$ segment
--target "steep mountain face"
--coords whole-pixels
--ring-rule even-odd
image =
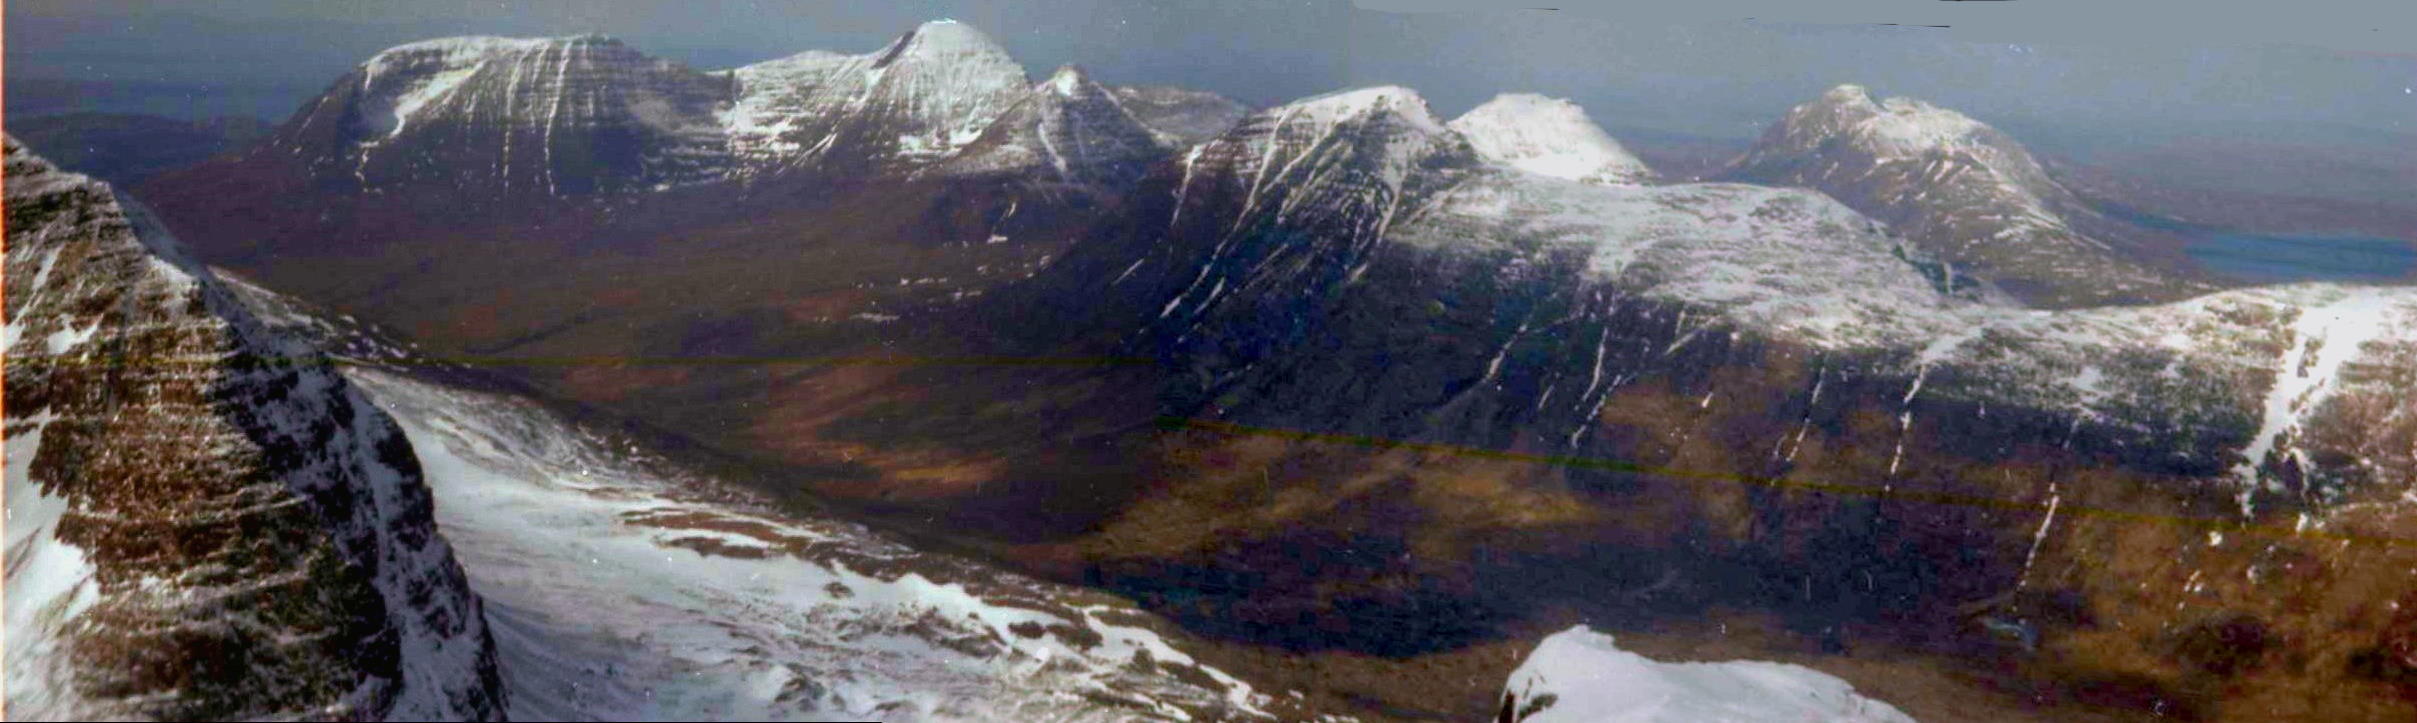
[[[491,719],[501,717],[504,696],[482,608],[436,527],[418,463],[398,428],[307,347],[265,330],[135,207],[121,205],[107,186],[54,168],[10,139],[7,146],[8,279],[7,556],[8,697],[12,714],[33,718],[204,718]]]
[[[997,118],[1026,94],[1029,82],[1022,68],[996,42],[972,27],[951,21],[925,23],[878,52],[857,56],[815,51],[736,69],[739,93],[722,115],[734,153],[750,165],[780,167],[815,165],[838,170],[874,170],[937,160],[973,142]]]
[[[1679,723],[1689,721],[1794,721],[1830,723],[1910,723],[1913,719],[1891,705],[1860,696],[1845,681],[1796,665],[1750,661],[1663,663],[1620,649],[1612,637],[1581,626],[1546,637],[1510,676],[1496,723]]]
[[[1120,188],[1138,179],[1150,165],[1168,152],[1151,130],[1134,118],[1111,91],[1089,79],[1081,69],[1066,65],[1036,86],[941,168],[951,174],[1004,173],[1033,178],[1053,178],[1067,183]]]
[[[577,197],[802,174],[832,179],[902,175],[935,167],[981,173],[1027,167],[1060,176],[1089,176],[1046,159],[1045,139],[1075,153],[1092,152],[1110,181],[1165,152],[1158,139],[1122,110],[1114,94],[1075,73],[1034,86],[1002,47],[976,29],[948,20],[919,26],[879,51],[857,55],[813,51],[724,71],[699,71],[646,55],[612,38],[449,38],[397,46],[369,59],[290,121],[259,153],[302,162],[319,185],[355,191],[449,189]],[[1024,157],[996,157],[1017,140],[1037,143]],[[994,138],[968,158],[959,158],[987,134]],[[1198,115],[1187,105],[1166,117]],[[1014,111],[1006,127],[992,127]]]
[[[426,41],[390,48],[362,64],[286,125],[263,151],[304,158],[317,178],[366,190],[397,186],[433,186],[570,195],[655,188],[714,179],[728,166],[724,142],[714,112],[731,97],[731,80],[649,57],[610,37],[583,36],[535,39],[471,37]]]
[[[1248,114],[1251,109],[1241,103],[1211,92],[1168,86],[1117,86],[1113,91],[1123,106],[1157,135],[1162,143],[1174,147],[1186,147],[1216,137]]]
[[[2172,300],[2211,289],[2206,283],[2142,262],[2143,249],[2047,175],[2025,149],[2005,134],[1959,113],[1903,97],[1876,101],[1861,86],[1843,85],[1793,109],[1721,175],[1727,180],[1811,187],[1885,223],[1939,259],[1993,282],[2030,304],[2051,308]]]
[[[1618,184],[1646,182],[1654,177],[1652,170],[1593,123],[1580,107],[1568,101],[1532,94],[1502,94],[1452,121],[1451,127],[1468,139],[1481,157],[1531,173],[1585,182]]]

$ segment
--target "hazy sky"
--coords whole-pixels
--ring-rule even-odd
[[[1401,13],[1356,8],[1346,1],[1119,3],[1105,0],[842,2],[711,0],[362,1],[296,0],[14,0],[6,4],[6,66],[13,109],[42,113],[59,80],[91,81],[69,105],[108,108],[129,103],[174,114],[246,113],[280,119],[368,54],[403,41],[457,34],[558,35],[592,31],[616,35],[646,51],[708,69],[812,50],[868,51],[923,20],[949,16],[991,32],[1037,76],[1059,63],[1080,62],[1105,82],[1187,84],[1262,105],[1349,86],[1392,82],[1417,88],[1447,117],[1502,91],[1534,91],[1572,98],[1612,129],[1679,131],[1717,137],[1747,137],[1784,109],[1842,81],[1953,106],[2038,142],[2075,144],[2225,134],[2288,142],[2351,142],[2394,150],[2417,147],[2417,55],[2295,46],[2194,43],[2188,29],[2144,24],[2134,43],[2104,31],[2080,41],[1978,42],[1938,29],[1842,23],[1615,21],[1606,10]]]

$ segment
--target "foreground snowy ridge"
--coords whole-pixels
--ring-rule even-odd
[[[1889,704],[1858,695],[1846,681],[1800,666],[1770,662],[1664,663],[1618,649],[1612,637],[1579,625],[1546,638],[1509,677],[1503,696],[1499,723],[1756,723],[1772,721],[1815,723],[1912,723],[1913,719]]]
[[[1262,695],[1228,674],[1198,664],[1150,629],[1139,611],[1110,597],[1025,579],[896,545],[852,524],[776,517],[631,445],[580,429],[525,399],[446,386],[364,366],[349,374],[402,422],[441,502],[439,521],[462,554],[473,585],[488,597],[512,694],[512,716],[525,719],[691,719],[1080,720],[1261,718]]]

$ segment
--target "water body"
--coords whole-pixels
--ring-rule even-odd
[[[2177,233],[2188,239],[2183,252],[2211,272],[2256,282],[2331,281],[2371,282],[2401,280],[2417,271],[2417,242],[2375,236],[2258,233],[2194,224],[2112,205],[2106,209],[2113,217],[2150,228]]]

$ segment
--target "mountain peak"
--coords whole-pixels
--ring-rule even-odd
[[[1600,183],[1636,183],[1650,178],[1653,171],[1590,120],[1582,108],[1570,101],[1530,93],[1504,93],[1452,121],[1449,127],[1463,135],[1482,159],[1544,176]]]
[[[1087,73],[1079,65],[1067,64],[1057,68],[1042,85],[1060,96],[1072,96],[1082,87],[1091,83]]]
[[[900,37],[881,52],[874,65],[879,68],[903,60],[932,61],[955,61],[976,57],[1013,62],[1005,48],[988,35],[970,25],[944,18],[923,23]]]
[[[1842,140],[1867,153],[1886,158],[1910,158],[1977,145],[2008,145],[1990,134],[1988,126],[1961,113],[1912,98],[1898,96],[1876,99],[1865,86],[1850,83],[1831,87],[1817,99],[1792,108],[1779,128],[1788,144],[1806,149],[1832,138]]]
[[[1829,103],[1838,104],[1877,105],[1866,86],[1857,84],[1845,83],[1832,87],[1823,93],[1822,100]]]
[[[1732,181],[1813,187],[1882,222],[1940,260],[2001,287],[2030,304],[2054,307],[2169,300],[2204,287],[2118,250],[2107,238],[2096,238],[2075,225],[2076,218],[2096,230],[2106,229],[2089,206],[2053,180],[2023,146],[2010,137],[1962,113],[1903,96],[1876,101],[1863,86],[1848,84],[1831,88],[1819,98],[1795,106],[1723,174]]]
[[[1328,93],[1298,100],[1270,111],[1283,116],[1330,122],[1351,118],[1382,114],[1398,116],[1420,130],[1442,132],[1446,127],[1433,113],[1426,100],[1413,89],[1396,85],[1384,85]]]

